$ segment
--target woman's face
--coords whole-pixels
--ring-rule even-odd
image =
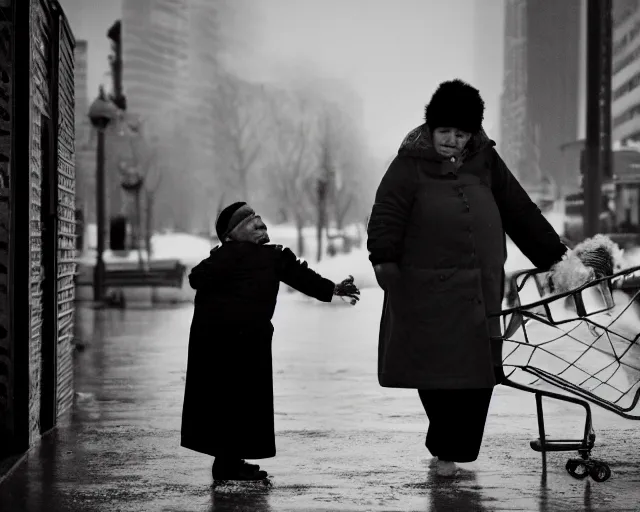
[[[435,129],[432,135],[434,147],[438,153],[446,157],[456,157],[460,156],[464,148],[470,139],[472,134],[452,127],[440,127]]]

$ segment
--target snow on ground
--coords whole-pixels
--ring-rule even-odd
[[[360,248],[355,250],[348,254],[340,254],[333,257],[327,257],[319,263],[309,262],[310,266],[322,275],[335,281],[344,279],[349,275],[353,275],[356,283],[359,287],[363,289],[377,286],[377,284],[371,263],[368,258],[368,251],[364,248]],[[507,247],[508,253],[508,257],[505,266],[506,271],[509,272],[524,269],[534,268],[532,264],[512,242],[508,241]]]
[[[169,233],[165,234],[155,234],[152,238],[152,251],[154,258],[163,259],[178,259],[188,266],[193,266],[209,256],[209,254],[214,245],[209,239],[185,233]]]
[[[318,263],[310,263],[311,267],[322,275],[336,282],[341,281],[351,275],[354,277],[355,283],[361,289],[369,288],[378,286],[375,277],[372,266],[368,258],[368,251],[365,249],[357,249],[348,254],[340,254],[330,258],[326,258]]]

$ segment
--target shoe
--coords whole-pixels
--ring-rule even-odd
[[[254,470],[259,470],[260,468],[261,467],[257,464],[252,464],[247,462],[243,459],[241,459],[241,463],[245,465],[249,468],[256,469]]]
[[[455,476],[458,472],[458,468],[454,462],[437,459],[436,464],[436,475],[443,477],[451,477]]]
[[[258,465],[250,464],[241,459],[233,462],[218,463],[214,462],[212,469],[212,476],[214,480],[228,480],[249,481],[262,480],[268,477],[267,471],[260,470]]]

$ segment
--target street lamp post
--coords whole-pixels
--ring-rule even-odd
[[[103,256],[105,248],[105,234],[106,228],[105,213],[105,132],[107,127],[116,116],[116,109],[107,99],[103,88],[101,87],[98,97],[90,107],[88,115],[92,124],[97,130],[96,180],[97,236],[97,254],[93,280],[94,292],[94,301],[101,303],[104,299],[104,288],[105,266]]]

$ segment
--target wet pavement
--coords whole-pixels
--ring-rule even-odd
[[[274,369],[277,457],[259,462],[272,476],[272,485],[250,484],[212,487],[210,471],[211,458],[180,448],[180,422],[188,333],[193,307],[93,311],[82,308],[79,313],[80,336],[87,348],[76,354],[76,404],[58,429],[44,439],[0,486],[0,512],[291,511],[630,511],[640,509],[640,425],[594,407],[594,423],[598,439],[592,456],[608,460],[614,473],[609,481],[575,480],[563,468],[570,453],[550,454],[546,474],[542,472],[540,455],[529,448],[529,440],[538,436],[534,396],[503,387],[496,388],[487,425],[484,447],[477,462],[463,465],[461,474],[453,480],[437,479],[431,469],[432,458],[423,446],[427,423],[416,391],[379,388],[376,377],[377,333],[382,296],[378,290],[364,290],[361,303],[354,309],[342,303],[323,305],[297,295],[282,294],[275,319]],[[565,404],[546,402],[547,434],[556,437],[579,437],[583,424],[582,410]],[[215,392],[203,407],[215,409]]]

